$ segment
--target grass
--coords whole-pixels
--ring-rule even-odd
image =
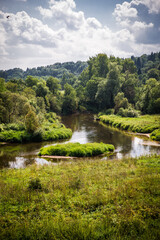
[[[95,156],[108,152],[113,152],[114,150],[114,146],[112,145],[101,143],[89,143],[85,144],[75,143],[69,143],[65,144],[58,144],[53,146],[45,147],[41,148],[39,153],[40,157],[41,155],[58,156],[65,156],[82,157],[88,157]]]
[[[129,131],[140,133],[151,133],[155,130],[159,128],[160,128],[160,115],[146,115],[135,118],[130,118],[122,117],[114,115],[102,115],[104,116],[100,116],[100,120],[104,123],[108,124],[114,127]]]
[[[65,126],[59,123],[58,124],[54,123],[45,122],[45,124],[40,128],[33,133],[28,133],[25,129],[21,130],[17,129],[10,128],[6,126],[4,129],[1,129],[0,136],[0,142],[13,142],[17,143],[28,142],[37,142],[53,140],[64,139],[70,138],[72,136],[72,132],[71,129],[63,127]]]
[[[63,163],[55,165],[45,166],[41,166],[33,165],[24,169],[3,169],[0,173],[0,194],[1,198],[0,207],[0,240],[21,240],[36,239],[65,240],[97,240],[101,239],[116,240],[131,240],[135,239],[142,240],[160,240],[160,234],[160,156],[153,156],[151,157],[142,157],[138,159],[129,159],[106,161],[78,161],[70,163]]]
[[[151,133],[151,139],[153,140],[160,141],[160,128],[155,130]]]

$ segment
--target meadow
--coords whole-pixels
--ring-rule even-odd
[[[0,240],[17,240],[21,239],[26,240],[30,239],[77,240],[96,240],[100,239],[117,240],[134,240],[132,239],[156,240],[160,239],[160,160],[160,156],[153,156],[151,157],[142,157],[138,159],[129,159],[101,161],[91,159],[84,161],[61,162],[56,165],[45,166],[33,165],[24,169],[4,169],[0,171],[0,193],[1,197],[0,204]]]

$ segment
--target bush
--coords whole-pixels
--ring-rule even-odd
[[[81,157],[85,157],[96,156],[102,154],[106,152],[110,152],[114,151],[114,146],[112,145],[101,143],[89,143],[85,144],[75,143],[68,143],[66,144],[58,144],[54,146],[45,147],[40,149],[39,155],[60,156],[66,156]]]
[[[11,130],[20,131],[25,130],[25,126],[24,123],[11,123],[6,125],[6,130]]]
[[[10,130],[6,131],[6,130],[0,133],[0,141],[5,142],[10,142],[21,143],[23,140],[23,136],[24,138],[25,131],[16,131]]]
[[[139,112],[134,109],[128,109],[120,108],[117,114],[118,115],[124,117],[138,117],[139,114],[137,113]]]
[[[105,115],[110,115],[114,114],[115,110],[113,109],[108,109],[104,112],[100,112],[98,115],[98,116]]]

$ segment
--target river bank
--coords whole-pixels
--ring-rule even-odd
[[[130,118],[122,117],[114,115],[103,115],[99,117],[99,120],[106,124],[110,125],[116,128],[127,131],[136,133],[137,134],[146,136],[153,140],[158,141],[160,141],[160,115],[148,115],[140,116],[136,118]]]
[[[33,165],[24,169],[4,169],[0,171],[0,192],[1,196],[0,215],[0,239],[5,240],[18,239],[88,239],[124,239],[149,239],[158,240],[160,237],[160,231],[159,227],[160,221],[160,196],[159,192],[160,176],[160,156],[155,156],[151,157],[142,157],[138,159],[127,159],[107,161],[80,161],[72,163],[62,163],[57,165],[43,166]]]

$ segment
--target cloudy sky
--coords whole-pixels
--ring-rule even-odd
[[[105,53],[110,56],[111,55],[122,57],[139,56],[145,53],[157,52],[160,51],[160,0],[78,0],[0,0],[0,69],[8,69],[18,67],[25,69],[28,67],[33,67],[49,65],[57,62],[61,62],[82,60],[86,60],[99,53]]]

